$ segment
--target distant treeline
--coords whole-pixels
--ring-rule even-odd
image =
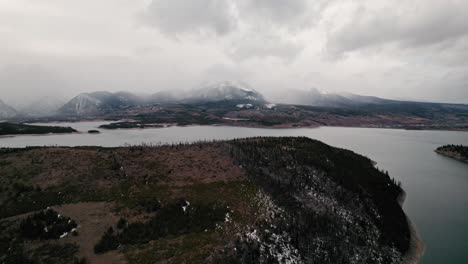
[[[76,130],[70,127],[48,126],[44,126],[30,125],[15,123],[10,123],[4,122],[6,123],[0,123],[0,135],[7,135],[30,134],[38,134],[61,133],[70,133],[77,132]]]

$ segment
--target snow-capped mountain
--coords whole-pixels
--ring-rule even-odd
[[[147,96],[140,97],[131,93],[123,92],[114,93],[106,92],[83,93],[73,98],[59,109],[57,113],[61,115],[78,116],[94,116],[111,112],[117,110],[135,106],[163,103],[175,103],[182,102],[186,103],[201,102],[232,101],[245,101],[262,103],[266,102],[263,96],[246,84],[238,83],[224,82],[209,85],[192,91],[187,93],[176,93],[169,91],[163,91]]]
[[[92,93],[84,93],[77,96],[72,99],[58,110],[59,114],[65,115],[82,116],[90,116],[102,114],[108,112],[133,106],[137,105],[142,101],[139,97],[130,93],[124,92],[113,93],[107,92],[96,92]]]
[[[193,90],[191,94],[187,100],[194,101],[214,101],[237,100],[243,100],[263,102],[265,101],[263,95],[258,92],[248,85],[244,83],[225,82],[221,82],[208,85],[198,89]]]
[[[1,100],[0,101],[0,119],[9,119],[14,117],[17,115],[17,111],[13,108],[5,103]]]

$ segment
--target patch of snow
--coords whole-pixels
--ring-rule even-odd
[[[241,109],[245,108],[249,109],[254,107],[253,106],[252,104],[237,104],[236,106],[237,108],[241,108]]]
[[[185,201],[186,205],[181,207],[183,208],[182,209],[184,213],[185,213],[187,209],[190,205],[191,204],[187,201]]]
[[[261,242],[261,241],[257,233],[257,230],[255,229],[251,232],[247,232],[246,235],[247,241],[251,242],[249,241]]]
[[[231,219],[230,213],[226,213],[225,218],[225,222],[229,223],[232,222],[232,217]]]

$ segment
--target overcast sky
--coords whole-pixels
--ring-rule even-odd
[[[342,91],[393,98],[468,103],[468,1],[464,0],[314,0],[58,0],[0,0],[0,99],[17,103],[19,98],[30,100],[45,96],[68,97],[79,93],[99,90],[116,91],[124,90],[140,93],[176,89],[190,89],[207,82],[227,80],[246,82],[258,90],[268,94],[289,89],[308,89],[313,87],[327,91]]]

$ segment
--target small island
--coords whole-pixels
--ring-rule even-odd
[[[99,134],[102,133],[98,130],[89,130],[88,133],[91,134]]]
[[[468,162],[468,146],[460,145],[443,145],[445,146],[438,147],[435,151],[436,153],[455,159],[460,160],[458,161]]]
[[[164,125],[158,124],[151,124],[139,122],[114,122],[116,123],[112,123],[99,126],[99,128],[104,129],[110,129],[108,130],[117,129],[130,129],[137,128],[141,129],[146,128],[164,128]]]
[[[9,135],[19,135],[30,134],[35,135],[48,134],[71,133],[77,132],[76,130],[70,127],[50,126],[45,126],[31,125],[18,123],[0,122],[0,136]]]

